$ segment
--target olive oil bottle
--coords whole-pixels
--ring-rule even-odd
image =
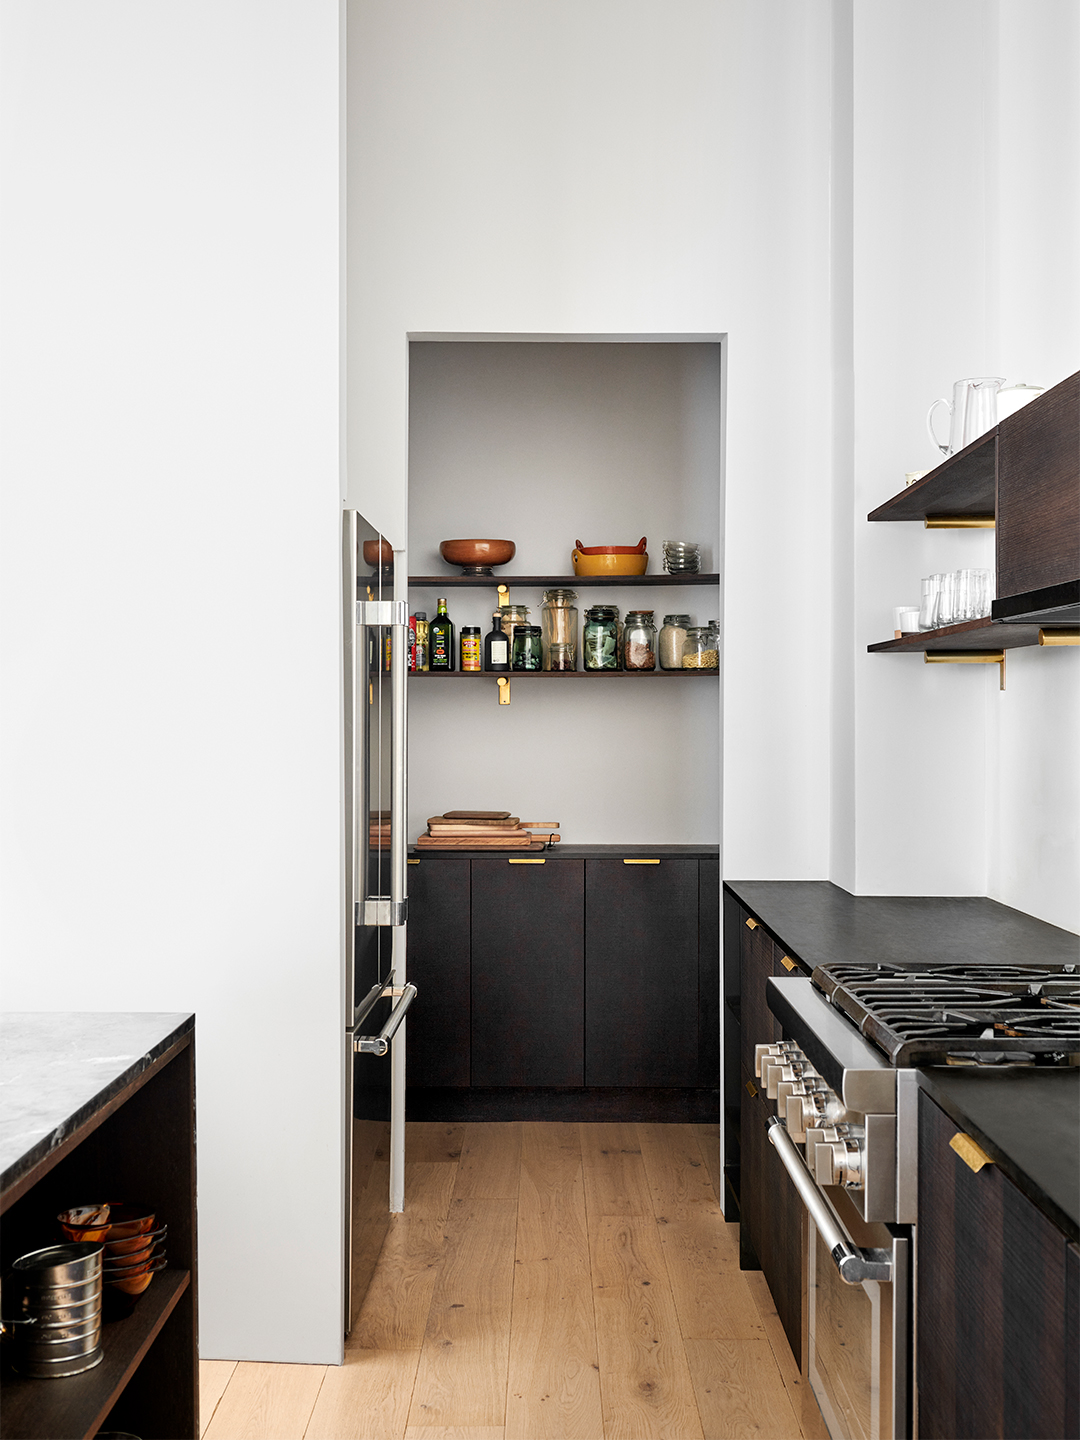
[[[428,626],[429,650],[429,670],[434,671],[451,672],[455,670],[455,647],[454,626],[448,615],[445,597],[437,600],[437,614]]]

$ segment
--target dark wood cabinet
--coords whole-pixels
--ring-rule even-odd
[[[698,863],[698,983],[697,1006],[698,1070],[696,1084],[701,1087],[714,1088],[720,1084],[721,971],[721,901],[719,856],[701,858]]]
[[[592,1086],[695,1086],[699,1075],[699,930],[698,861],[692,858],[662,858],[657,861],[609,859],[585,861],[586,933],[585,1084]]]
[[[1067,1375],[1075,1376],[1079,1355],[1067,1316],[1068,1270],[1071,1262],[1075,1296],[1075,1259],[1070,1261],[1067,1239],[992,1163],[975,1172],[949,1146],[958,1128],[924,1092],[919,1095],[918,1278],[916,1306],[918,1429],[921,1440],[985,1440],[989,1435],[1014,1440],[1056,1440],[1077,1435],[1075,1403],[1067,1426]]]
[[[471,911],[470,858],[463,855],[431,855],[410,862],[408,872],[410,903],[407,948],[408,979],[418,987],[418,1002],[411,1008],[408,1021],[407,1084],[418,1087],[468,1087],[471,1073]]]
[[[750,1073],[742,1071],[742,1170],[743,1192],[740,1227],[740,1263],[742,1269],[762,1269],[797,1364],[802,1365],[803,1287],[806,1222],[802,1203],[765,1131],[772,1109]]]
[[[471,1079],[474,1086],[580,1086],[584,1084],[585,861],[564,859],[530,863],[521,856],[472,858],[472,1050]]]

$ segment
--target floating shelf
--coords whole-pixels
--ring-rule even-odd
[[[615,588],[648,586],[671,587],[694,586],[719,586],[721,576],[717,573],[674,575],[665,573],[637,576],[548,576],[499,574],[488,576],[445,575],[441,576],[409,576],[409,587],[418,589],[465,588],[491,588],[503,584],[513,588],[583,588],[600,587]]]
[[[870,521],[925,521],[945,517],[971,520],[993,518],[996,511],[996,479],[997,431],[995,427],[867,515]]]
[[[702,677],[718,678],[719,670],[695,669],[680,670],[630,671],[510,671],[506,672],[420,671],[409,672],[409,679],[460,680],[477,681],[488,680],[497,681],[501,679],[511,681],[516,685],[519,681],[548,680],[566,681],[574,679],[611,680],[618,678],[633,680],[645,680],[661,678]]]

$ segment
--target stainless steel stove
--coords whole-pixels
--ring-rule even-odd
[[[767,1097],[776,1104],[767,1133],[807,1211],[808,1378],[834,1440],[902,1440],[912,1434],[913,1395],[911,1322],[917,1228],[918,1067],[927,1065],[1000,1066],[1074,1066],[1080,1063],[1080,966],[919,966],[838,964],[818,968],[811,978],[773,978],[766,983],[767,1005],[783,1026],[784,1042],[755,1046],[755,1068]]]

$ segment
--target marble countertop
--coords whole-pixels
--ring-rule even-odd
[[[0,1015],[0,1190],[8,1188],[88,1120],[194,1026],[194,1015],[185,1013],[81,1012],[6,1012]]]

